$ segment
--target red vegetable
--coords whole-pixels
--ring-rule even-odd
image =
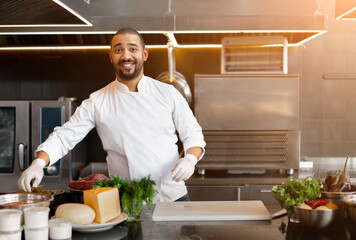
[[[20,205],[27,204],[27,202],[23,201],[19,201],[17,202],[12,202],[4,204],[5,205],[11,206]]]
[[[322,199],[318,199],[316,200],[312,203],[309,205],[312,209],[314,209],[318,207],[318,206],[322,206],[327,204],[329,202],[326,200]]]

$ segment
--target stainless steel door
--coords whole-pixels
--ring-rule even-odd
[[[53,131],[54,128],[58,126],[62,126],[65,122],[69,120],[72,112],[72,101],[31,101],[31,136],[32,148],[31,153],[33,154],[39,145],[44,142],[47,138]],[[47,188],[63,188],[70,181],[72,176],[71,173],[71,151],[69,153],[53,165],[49,167],[44,169],[44,177],[41,183]],[[33,161],[33,155],[31,159]]]
[[[29,102],[25,101],[0,101],[0,180],[1,184],[0,191],[1,193],[12,192],[18,190],[16,183],[23,170],[27,168],[29,164],[30,136],[29,135],[30,131],[29,126]]]
[[[195,75],[195,114],[203,130],[299,130],[299,74],[253,75],[234,75]]]

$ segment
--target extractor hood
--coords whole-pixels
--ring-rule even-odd
[[[231,36],[250,36],[281,35],[287,38],[289,45],[299,45],[327,31],[327,16],[321,5],[319,0],[182,0],[75,0],[28,0],[27,3],[33,1],[37,4],[28,4],[25,9],[20,3],[16,3],[19,7],[4,3],[0,3],[3,18],[0,18],[0,47],[23,46],[40,46],[44,44],[48,46],[108,46],[108,40],[120,27],[133,27],[143,34],[148,45],[155,46],[166,46],[167,40],[166,35],[178,47],[205,45],[220,46],[222,37]],[[36,14],[40,11],[29,11],[32,5],[37,7],[40,3],[47,6],[43,10],[41,15]],[[63,9],[67,10],[67,13],[63,13]],[[6,18],[12,14],[13,18]],[[54,9],[58,9],[57,13]]]

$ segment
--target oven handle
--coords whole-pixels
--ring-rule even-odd
[[[25,151],[27,146],[25,143],[20,143],[19,145],[18,143],[19,157],[19,167],[22,172],[24,170],[25,160],[25,153],[26,155]]]

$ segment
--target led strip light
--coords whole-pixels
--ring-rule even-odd
[[[203,33],[281,33],[285,32],[292,33],[301,33],[306,32],[315,33],[315,34],[297,43],[291,44],[290,42],[288,45],[289,47],[293,47],[301,45],[310,40],[327,32],[324,30],[315,31],[309,30],[304,31],[300,30],[285,30],[287,31],[279,30],[246,30],[242,31],[230,30],[228,31],[176,31],[172,32],[156,31],[138,31],[142,34],[162,34],[166,35],[176,48],[220,48],[223,46],[220,44],[178,44],[178,43],[174,35],[184,33],[188,34]],[[48,46],[10,47],[0,47],[0,50],[58,50],[81,49],[109,49],[111,46],[96,45],[91,46]],[[0,35],[30,35],[34,34],[41,35],[72,34],[115,34],[117,31],[92,31],[94,32],[86,31],[58,31],[54,32],[0,32]],[[147,48],[167,48],[167,45],[146,45]]]
[[[336,18],[336,20],[356,20],[356,18],[349,18],[345,17],[344,19],[344,15],[345,16],[356,10],[356,7],[353,8],[348,11],[347,11]]]

